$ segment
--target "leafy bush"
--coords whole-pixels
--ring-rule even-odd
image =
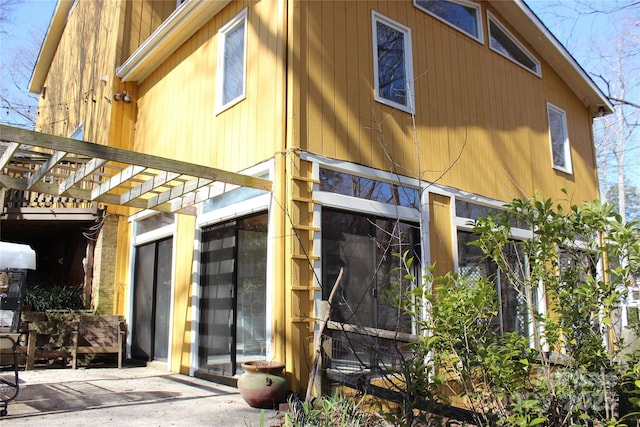
[[[41,282],[27,287],[24,298],[24,305],[34,311],[59,310],[78,310],[84,308],[83,297],[83,290],[81,286],[61,285],[50,282]]]
[[[617,312],[640,269],[640,238],[637,224],[624,224],[611,206],[594,203],[568,207],[535,198],[531,200],[515,200],[505,207],[505,211],[476,221],[474,231],[480,238],[474,242],[500,270],[502,280],[507,280],[525,302],[534,334],[530,339],[515,332],[500,334],[494,327],[498,310],[495,286],[490,280],[464,277],[456,274],[434,277],[432,267],[422,286],[416,286],[409,297],[399,302],[406,313],[411,314],[424,336],[412,346],[416,357],[425,359],[424,365],[409,361],[403,366],[407,395],[448,403],[452,401],[475,414],[473,425],[533,426],[618,425],[637,419],[640,406],[640,354],[629,355],[619,333],[620,327],[616,324]],[[533,238],[518,241],[510,238],[510,228],[514,221],[528,226]],[[542,290],[549,305],[547,312],[539,311],[533,296],[538,288]],[[521,254],[522,266],[515,267],[508,256],[514,253]],[[413,413],[405,411],[404,426],[413,424]],[[424,307],[428,307],[429,317],[420,316]]]

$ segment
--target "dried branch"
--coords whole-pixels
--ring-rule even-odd
[[[314,360],[306,390],[306,401],[310,401],[312,391],[313,387],[317,380],[321,358],[322,357],[321,352],[322,336],[329,320],[331,311],[330,308],[337,290],[341,281],[343,275],[344,269],[341,267],[337,278],[333,286],[327,301],[329,308],[326,312],[322,320],[318,331],[315,338],[314,349]]]

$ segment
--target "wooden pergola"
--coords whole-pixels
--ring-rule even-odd
[[[212,187],[215,183],[223,183],[239,187],[248,187],[271,192],[272,184],[269,180],[214,168],[132,151],[8,126],[0,124],[0,188],[41,193],[94,202],[138,208],[195,215],[196,209],[194,205],[214,195]]]

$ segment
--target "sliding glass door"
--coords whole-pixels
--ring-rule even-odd
[[[237,374],[242,361],[248,359],[258,359],[266,357],[266,273],[267,241],[267,214],[231,221],[205,228],[202,233],[200,318],[199,325],[199,371],[214,375],[231,376]]]
[[[139,360],[150,361],[167,361],[168,354],[171,284],[172,253],[173,239],[170,238],[135,247],[135,268],[133,304],[132,357]]]

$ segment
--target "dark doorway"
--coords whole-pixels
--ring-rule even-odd
[[[136,247],[135,252],[135,266],[132,325],[132,358],[137,360],[166,362],[168,357],[171,285],[173,238],[168,238]]]
[[[200,319],[199,330],[199,374],[226,377],[231,377],[237,374],[242,361],[250,359],[264,359],[266,355],[266,296],[267,246],[268,216],[264,214],[208,227],[203,230],[202,238]]]

